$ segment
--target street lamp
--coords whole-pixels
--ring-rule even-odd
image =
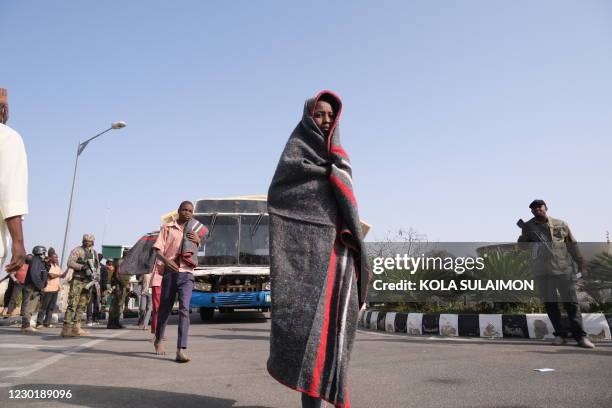
[[[62,254],[60,264],[63,267],[64,263],[66,249],[66,245],[70,222],[72,204],[74,193],[75,188],[79,157],[89,143],[95,139],[111,130],[124,128],[127,124],[123,121],[119,121],[111,124],[109,128],[98,134],[83,142],[78,144],[77,149],[73,178],[68,210],[65,232],[62,250]]]

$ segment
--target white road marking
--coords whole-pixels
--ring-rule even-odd
[[[58,348],[60,349],[63,348],[69,351],[70,347],[54,345],[48,345],[30,344],[8,343],[0,343],[0,349],[5,348],[31,349],[39,349]]]
[[[7,376],[4,378],[21,378],[27,376],[69,356],[73,355],[83,350],[93,347],[93,346],[106,340],[120,335],[128,331],[119,331],[103,338],[96,339],[72,348],[65,350],[60,353],[46,358],[19,370],[15,373]]]
[[[27,367],[23,366],[21,367],[0,367],[0,371],[16,371]]]

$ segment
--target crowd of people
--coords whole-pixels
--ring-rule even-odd
[[[193,203],[186,201],[179,206],[177,219],[162,226],[153,248],[155,259],[152,269],[137,275],[135,288],[131,284],[133,274],[122,272],[122,264],[129,251],[125,248],[119,259],[106,259],[94,249],[95,237],[91,234],[83,234],[82,244],[70,252],[65,271],[61,270],[55,249],[38,245],[34,247],[18,270],[9,272],[5,279],[9,281],[0,315],[5,318],[21,315],[21,332],[28,334],[35,333],[40,329],[52,328],[53,312],[61,308],[59,300],[61,291],[66,290],[67,298],[60,337],[86,336],[91,334],[83,328],[82,319],[86,317],[85,326],[90,327],[99,325],[107,313],[107,329],[122,329],[126,327],[121,323],[124,310],[130,298],[138,298],[138,328],[152,331],[156,353],[160,355],[165,354],[163,343],[166,325],[177,296],[179,303],[179,317],[177,351],[176,361],[186,362],[190,360],[185,353],[189,327],[190,300],[194,282],[192,271],[197,264],[192,257],[207,229],[191,217],[193,210]],[[36,323],[32,328],[31,319],[37,312]]]
[[[122,259],[127,254],[126,250],[120,259],[105,259],[93,249],[94,237],[90,234],[84,234],[82,245],[72,250],[68,262],[68,268],[61,270],[57,252],[50,246],[48,250],[43,246],[35,246],[25,258],[25,262],[17,271],[11,272],[4,278],[8,283],[0,310],[0,317],[7,318],[21,315],[22,333],[34,333],[41,329],[53,327],[53,313],[61,309],[62,290],[67,291],[67,301],[61,337],[83,336],[88,334],[81,326],[82,317],[86,315],[86,326],[91,327],[100,324],[108,312],[107,329],[122,329],[121,317],[130,297],[141,298],[139,326],[144,329],[148,327],[152,307],[151,290],[148,286],[150,274],[140,276],[136,290],[131,290],[130,275],[118,273]],[[36,324],[32,328],[31,319],[36,314]]]

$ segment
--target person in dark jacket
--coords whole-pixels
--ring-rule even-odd
[[[591,349],[595,347],[585,332],[576,291],[576,283],[586,271],[586,264],[578,248],[577,241],[566,222],[549,216],[547,204],[542,199],[535,199],[529,206],[534,217],[522,225],[522,235],[518,238],[518,242],[526,242],[537,243],[535,255],[531,266],[537,285],[540,296],[552,325],[554,329],[554,336],[553,345],[558,346],[566,344],[569,330],[562,324],[561,308],[565,309],[572,335],[580,347]]]
[[[45,262],[46,250],[45,246],[35,246],[32,251],[33,257],[28,269],[23,290],[23,299],[21,309],[21,331],[24,333],[34,333],[38,331],[35,328],[31,327],[30,322],[33,312],[36,308],[40,299],[42,290],[46,285],[47,281],[48,269]]]
[[[62,273],[59,263],[58,253],[51,246],[48,251],[48,256],[46,262],[48,268],[47,283],[41,294],[41,305],[38,312],[36,328],[44,327],[51,328],[54,326],[51,324],[53,312],[56,306],[60,285],[60,279],[66,276],[67,272]]]

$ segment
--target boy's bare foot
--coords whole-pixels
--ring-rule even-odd
[[[154,342],[155,351],[157,355],[164,355],[166,354],[163,346],[163,341],[161,340],[156,339]]]
[[[190,358],[186,355],[184,350],[179,348],[178,350],[177,348],[176,358],[175,360],[180,363],[186,363],[190,361]]]

